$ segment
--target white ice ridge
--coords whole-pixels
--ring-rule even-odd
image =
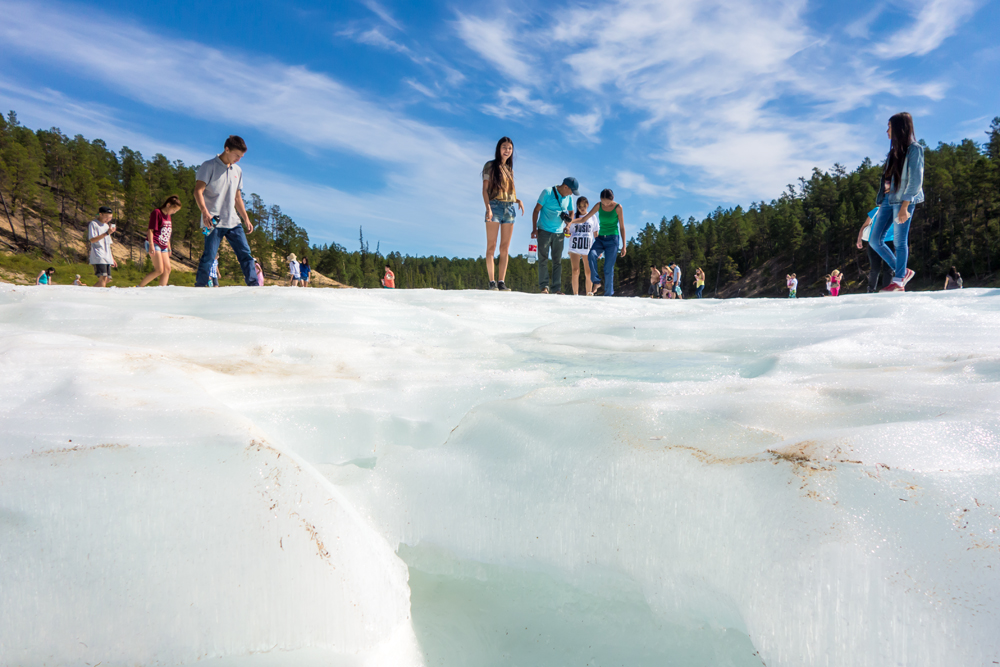
[[[103,664],[585,665],[964,666],[1000,664],[1000,357],[1000,290],[790,300],[658,301],[471,292],[327,290],[261,288],[107,290],[1,286],[0,291],[0,665]]]

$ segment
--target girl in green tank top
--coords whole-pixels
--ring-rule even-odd
[[[614,201],[613,192],[606,188],[601,194],[601,201],[592,208],[588,214],[573,222],[584,222],[597,213],[599,221],[599,236],[624,236],[624,220],[623,210],[620,204]],[[624,257],[624,246],[622,246],[622,254]]]
[[[624,257],[626,253],[624,217],[622,206],[614,201],[614,194],[609,188],[601,192],[601,201],[592,208],[586,215],[574,222],[584,222],[598,213],[599,230],[588,256],[594,293],[603,288],[604,296],[614,296],[613,278],[615,262],[618,256]],[[598,271],[598,260],[603,253],[604,259],[603,280]]]

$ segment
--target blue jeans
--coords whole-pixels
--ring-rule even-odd
[[[901,281],[905,278],[908,256],[908,233],[915,209],[915,204],[911,203],[908,208],[910,216],[905,223],[901,224],[896,223],[901,204],[883,204],[879,209],[871,228],[869,244],[886,262],[894,274],[894,280]],[[893,225],[895,253],[886,244],[884,240],[890,225]]]
[[[615,259],[617,259],[620,239],[619,235],[609,235],[605,236],[597,236],[593,244],[588,257],[591,273],[591,277],[595,287],[603,282],[605,296],[612,296],[614,292],[613,284]],[[599,280],[598,265],[598,259],[602,251],[605,255],[604,274],[604,281]]]
[[[247,285],[257,286],[256,272],[253,258],[242,225],[227,229],[216,227],[205,238],[204,250],[199,262],[195,286],[200,287],[208,286],[209,281],[209,275],[212,264],[224,237],[226,238],[237,257]]]
[[[490,200],[490,206],[494,222],[502,223],[514,223],[516,214],[516,202],[507,202],[496,200]]]
[[[704,289],[704,285],[702,285],[697,288],[696,295],[697,298],[702,298],[703,291]]]

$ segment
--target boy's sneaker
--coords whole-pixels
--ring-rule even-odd
[[[880,291],[883,292],[905,292],[905,288],[904,285],[896,282],[892,282]]]
[[[497,283],[496,281],[489,281],[488,291],[496,291],[498,290]]]
[[[908,268],[905,273],[902,283],[905,288],[908,283],[915,275],[915,271]]]
[[[504,281],[499,281],[497,284],[497,289],[500,291],[512,291],[505,285]]]

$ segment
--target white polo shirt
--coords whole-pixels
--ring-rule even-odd
[[[196,180],[206,183],[204,194],[205,204],[211,216],[219,216],[220,220],[217,227],[227,229],[234,228],[240,225],[241,221],[235,210],[235,200],[238,192],[242,190],[242,169],[236,164],[229,166],[225,165],[218,156],[205,162],[199,167],[196,173]]]

